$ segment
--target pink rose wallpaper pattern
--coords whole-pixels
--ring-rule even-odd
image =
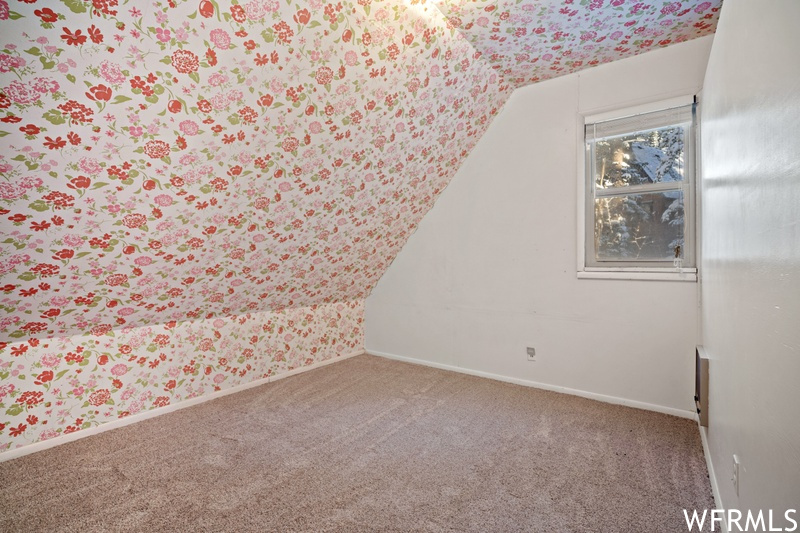
[[[459,29],[508,84],[516,87],[571,73],[589,67],[714,33],[722,0],[658,0],[646,2],[635,0],[442,0],[437,6],[447,18],[450,26]]]
[[[0,452],[363,349],[363,302],[516,86],[712,32],[719,2],[560,2],[444,2],[437,7],[420,1],[158,0],[0,0]]]
[[[2,22],[4,43],[0,43],[0,134],[5,145],[0,161],[3,234],[0,340],[82,334],[101,336],[115,328],[363,299],[503,103],[507,91],[464,39],[443,22],[439,27],[402,3],[280,3],[270,0],[225,4],[212,2],[136,2],[65,0],[57,2],[18,2]]]
[[[81,0],[0,2],[0,176],[0,243],[0,451],[334,357],[363,350],[363,300],[506,100],[509,90],[435,8],[402,3],[251,0],[246,2]]]
[[[90,335],[39,340],[13,345],[0,368],[0,404],[3,408],[1,451],[70,433],[113,420],[280,374],[321,361],[363,351],[363,302],[352,302],[290,309],[277,312],[248,313],[238,316],[133,328],[123,327],[101,337]]]

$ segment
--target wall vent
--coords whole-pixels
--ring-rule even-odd
[[[707,428],[709,424],[708,416],[709,417],[708,405],[709,401],[708,395],[709,385],[709,360],[707,354],[702,346],[696,346],[696,364],[695,395],[694,397],[700,425]]]

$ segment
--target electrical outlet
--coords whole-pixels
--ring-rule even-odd
[[[734,487],[735,492],[738,497],[739,495],[740,469],[740,462],[738,456],[734,454],[733,457],[733,473],[732,480]]]
[[[535,353],[535,348],[531,347],[527,347],[527,359],[530,361],[535,361],[536,351]]]

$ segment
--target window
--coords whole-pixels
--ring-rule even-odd
[[[582,177],[583,237],[579,252],[579,277],[592,277],[638,279],[696,279],[694,237],[695,106],[692,99],[667,102],[660,109],[653,111],[654,106],[584,118],[584,149],[585,167]]]

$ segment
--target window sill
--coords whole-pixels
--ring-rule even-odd
[[[578,271],[577,274],[578,279],[597,279],[620,280],[639,280],[662,281],[672,281],[697,282],[697,268],[686,268],[679,271],[671,270],[656,271],[628,270],[619,269],[615,270],[602,270],[604,269]]]

